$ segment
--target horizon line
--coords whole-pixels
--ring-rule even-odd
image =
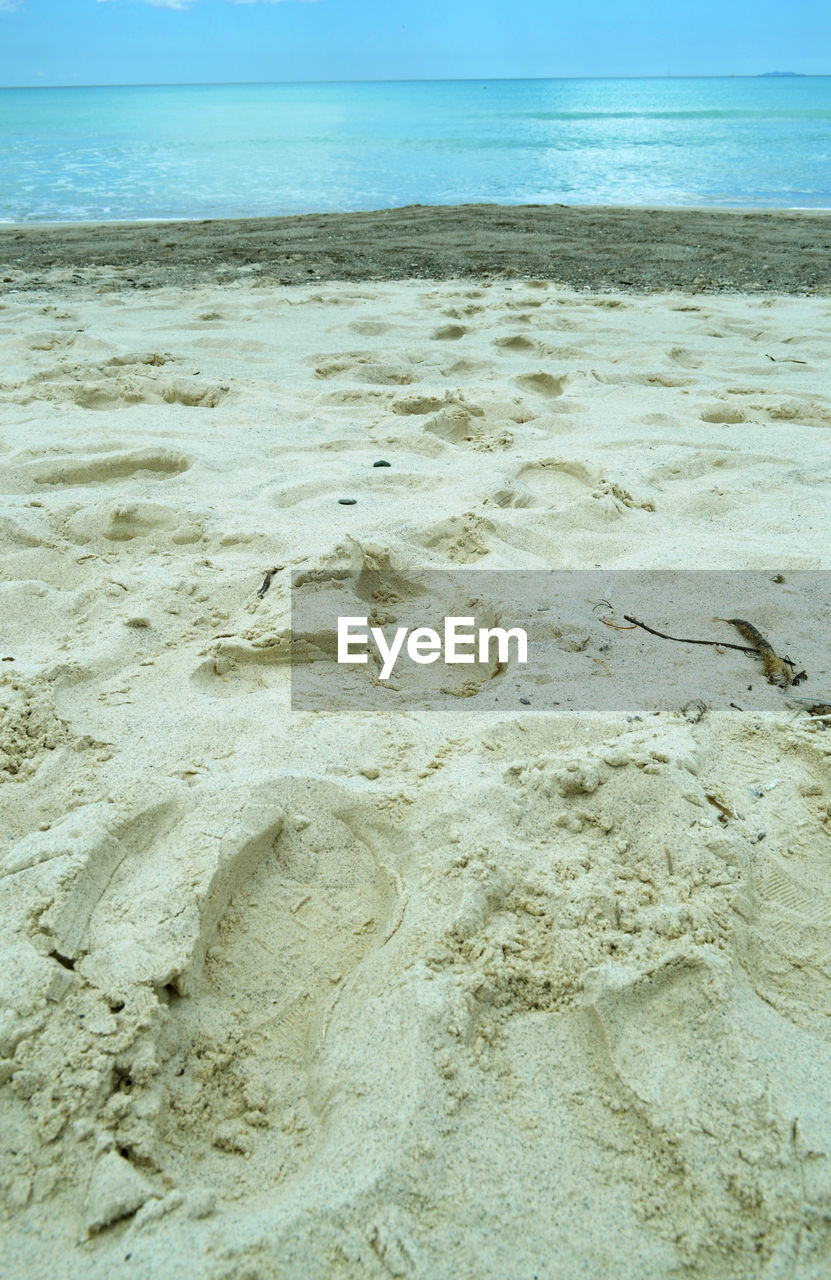
[[[0,90],[121,88],[180,87],[228,87],[294,85],[363,84],[509,83],[528,82],[619,80],[764,79],[782,80],[831,77],[831,72],[819,73],[784,72],[757,72],[753,73],[704,73],[629,75],[540,76],[517,76],[411,77],[297,80],[167,81],[112,82],[0,85]]]

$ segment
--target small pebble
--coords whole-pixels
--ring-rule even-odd
[[[340,505],[356,505],[357,500],[353,498],[339,498],[338,501]]]
[[[377,468],[380,467],[390,467],[391,463],[385,460],[379,460],[373,463],[373,467]]]
[[[520,703],[524,705],[531,705],[530,699],[523,697],[519,699]]]

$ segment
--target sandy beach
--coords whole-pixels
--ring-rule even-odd
[[[828,496],[831,479],[831,214],[481,207],[238,222],[0,229],[0,903],[0,1171],[9,1277],[282,1280],[412,1277],[421,1280],[596,1277],[820,1280],[831,1268],[831,958],[828,940],[831,733],[805,703],[831,701],[823,637],[809,609],[790,632],[776,611],[752,621],[809,673],[800,687],[771,688],[762,711],[742,709],[749,685],[765,683],[757,655],[734,653],[735,707],[701,700],[640,719],[619,710],[560,713],[530,672],[524,698],[478,714],[460,697],[450,710],[291,710],[291,572],[380,569],[403,582],[426,569],[761,570],[787,595],[800,571],[830,570]],[[704,586],[685,601],[699,634],[731,638]],[[682,647],[656,640],[655,662],[681,660]],[[564,652],[584,643],[579,628],[559,634]],[[586,637],[603,629],[587,606]]]

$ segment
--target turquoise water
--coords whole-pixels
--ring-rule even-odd
[[[230,217],[473,202],[731,206],[831,208],[831,78],[474,81],[0,89],[0,222]]]

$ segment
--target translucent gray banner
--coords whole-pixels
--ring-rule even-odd
[[[580,571],[400,570],[385,568],[358,571],[320,570],[293,574],[291,650],[293,709],[339,712],[351,710],[388,711],[413,707],[503,711],[522,705],[542,710],[647,712],[665,710],[694,712],[696,705],[781,710],[795,697],[805,706],[831,702],[831,573],[820,571]]]

